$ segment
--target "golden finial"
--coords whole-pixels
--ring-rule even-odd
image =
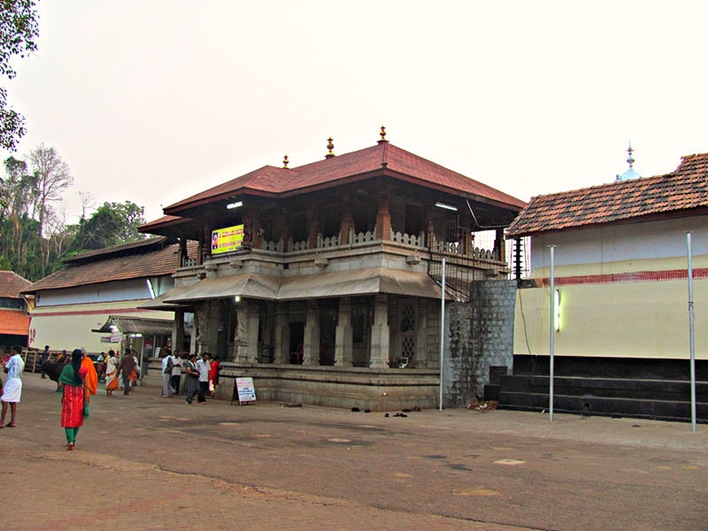
[[[385,126],[382,125],[379,133],[381,138],[378,142],[379,143],[388,142],[385,137],[386,137],[386,133]]]
[[[335,156],[333,152],[334,147],[333,142],[333,140],[330,136],[328,139],[327,150],[328,148],[328,154],[324,157],[327,158],[331,158]]]
[[[283,167],[284,169],[288,169],[288,163],[289,161],[288,156],[289,155],[285,154],[283,160]]]

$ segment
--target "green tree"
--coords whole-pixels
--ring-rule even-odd
[[[36,40],[39,35],[38,17],[34,0],[0,0],[0,74],[10,79],[15,78],[16,72],[11,65],[11,59],[15,56],[24,57],[37,49]],[[25,133],[24,118],[14,110],[7,108],[7,91],[4,87],[0,87],[0,146],[10,151],[16,151],[19,140]]]
[[[121,244],[145,239],[145,235],[138,232],[138,227],[146,222],[143,217],[144,208],[126,200],[124,203],[106,202],[101,206],[88,219],[82,218],[79,223],[78,229],[70,247],[72,255],[84,251],[97,250]]]

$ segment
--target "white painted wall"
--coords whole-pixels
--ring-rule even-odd
[[[612,271],[602,271],[602,266],[608,264],[672,258],[683,259],[685,265],[686,251],[686,231],[692,231],[692,247],[694,256],[708,256],[708,219],[704,216],[661,221],[618,225],[592,229],[580,229],[535,236],[531,239],[531,277],[547,276],[550,258],[549,245],[557,245],[554,256],[556,267],[590,264],[600,266],[599,274]],[[675,267],[667,263],[667,268]]]

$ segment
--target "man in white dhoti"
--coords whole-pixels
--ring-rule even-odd
[[[20,402],[22,389],[22,375],[24,368],[24,362],[21,357],[22,347],[15,345],[12,349],[12,355],[5,364],[4,370],[7,374],[7,378],[3,389],[3,393],[0,399],[2,410],[0,416],[0,428],[4,428],[6,415],[9,404],[11,412],[11,417],[10,422],[6,427],[15,427],[17,404]]]

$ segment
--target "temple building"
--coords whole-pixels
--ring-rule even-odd
[[[176,312],[173,344],[221,356],[226,376],[254,376],[261,397],[333,406],[355,403],[380,410],[413,404],[435,408],[440,362],[442,271],[444,262],[446,300],[467,302],[472,281],[510,277],[503,232],[526,204],[521,200],[390,144],[382,126],[379,141],[373,147],[335,156],[333,141],[329,138],[324,160],[291,168],[286,154],[281,167],[265,166],[164,208],[165,216],[141,227],[141,232],[178,239],[181,243],[180,265],[174,275],[174,288],[144,306]],[[187,241],[199,242],[196,257],[187,254]],[[193,335],[186,337],[183,324],[193,321]]]

